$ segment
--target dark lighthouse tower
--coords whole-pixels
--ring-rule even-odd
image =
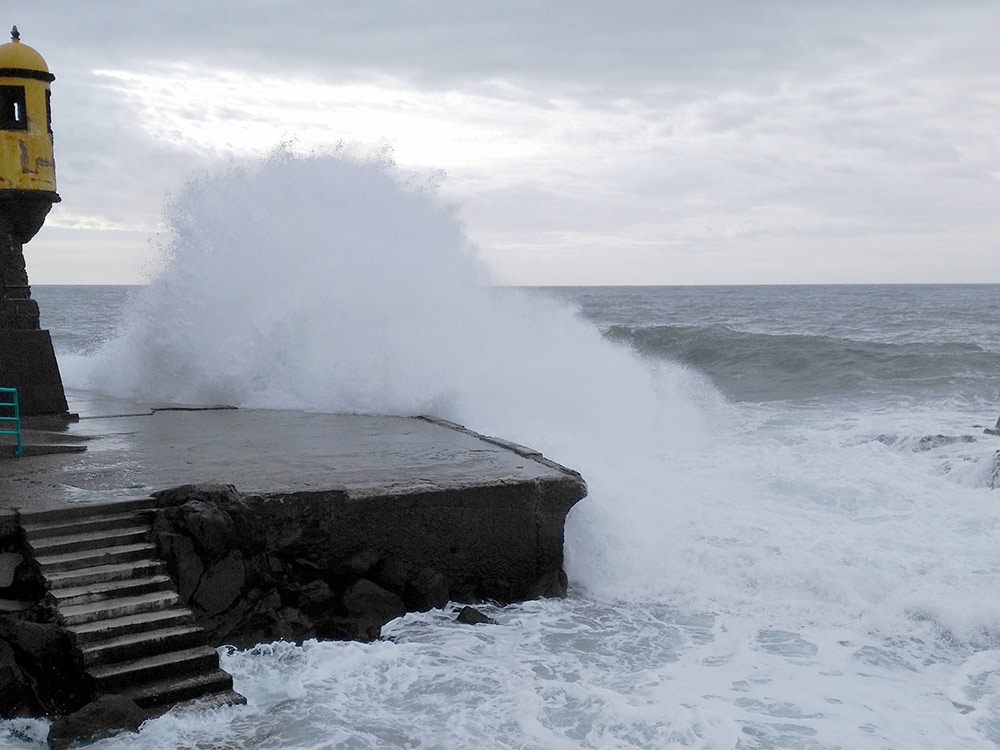
[[[67,414],[67,404],[49,332],[40,328],[38,304],[31,298],[22,248],[40,229],[53,203],[60,201],[56,188],[50,101],[50,84],[54,79],[40,53],[20,42],[18,31],[15,26],[11,33],[12,42],[0,46],[0,387],[17,387],[23,415]]]

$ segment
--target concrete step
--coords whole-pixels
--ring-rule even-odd
[[[174,607],[168,609],[123,616],[99,621],[95,621],[68,626],[67,629],[80,647],[129,635],[193,623],[193,614],[183,607]]]
[[[169,576],[160,574],[155,576],[115,581],[97,582],[81,586],[50,590],[50,594],[59,608],[90,602],[97,602],[155,592],[173,591],[173,583]]]
[[[166,565],[158,560],[137,560],[111,565],[100,565],[92,567],[47,574],[46,578],[50,585],[50,592],[65,588],[84,586],[95,583],[143,578],[166,574]]]
[[[109,514],[73,519],[52,520],[34,523],[23,523],[22,527],[29,538],[33,540],[99,530],[136,526],[144,524],[149,528],[151,521],[151,511],[132,511],[129,512]]]
[[[156,545],[148,542],[144,542],[108,548],[73,552],[55,555],[38,555],[36,559],[46,577],[51,573],[93,567],[101,565],[109,565],[144,559],[156,559]]]
[[[204,645],[205,633],[201,628],[193,624],[185,624],[150,631],[124,635],[106,640],[98,641],[81,647],[84,663],[87,667],[133,660],[148,656]]]
[[[246,705],[246,698],[233,690],[229,689],[217,693],[213,693],[189,700],[177,706],[171,712],[175,714],[182,714],[192,711],[203,711],[227,706]]]
[[[126,616],[164,610],[168,609],[178,604],[179,598],[175,592],[170,590],[125,597],[105,601],[91,602],[58,608],[59,613],[65,625],[76,625],[103,620],[115,619]]]
[[[214,694],[222,695],[227,702],[231,694],[237,698],[233,703],[238,704],[245,703],[245,699],[232,691],[232,677],[219,668],[199,675],[164,679],[125,688],[117,692],[133,699],[142,708],[153,708]]]
[[[81,505],[70,507],[63,507],[51,510],[21,512],[20,519],[22,524],[31,525],[75,520],[139,510],[148,510],[157,508],[157,502],[155,498],[148,497],[139,499],[118,501],[111,503],[104,503],[97,505]]]
[[[91,667],[87,670],[100,690],[117,692],[121,693],[126,688],[163,680],[210,673],[218,669],[218,655],[213,648],[206,646],[197,646],[187,649],[146,656],[128,661]]]
[[[150,525],[144,525],[107,529],[99,531],[93,530],[81,533],[39,538],[28,535],[28,543],[37,556],[49,556],[81,551],[116,547],[145,542],[150,531]]]

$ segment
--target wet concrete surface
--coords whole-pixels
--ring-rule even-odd
[[[230,409],[192,411],[116,400],[84,392],[67,391],[70,409],[81,417],[58,436],[61,443],[86,444],[87,451],[0,459],[0,510],[34,511],[147,497],[152,492],[184,484],[213,482],[231,484],[244,493],[287,493],[343,489],[349,497],[371,497],[565,478],[568,472],[529,450],[480,436],[458,426],[420,418],[322,414],[286,411]],[[31,433],[32,440],[41,440],[41,433]]]

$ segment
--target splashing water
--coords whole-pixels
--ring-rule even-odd
[[[936,460],[870,439],[879,432],[906,434],[962,423],[966,416],[934,405],[910,411],[838,402],[728,404],[698,372],[612,344],[565,304],[515,290],[492,290],[451,209],[440,204],[431,180],[403,173],[385,159],[338,154],[306,158],[281,151],[260,163],[239,164],[191,183],[171,202],[163,272],[134,300],[123,330],[89,361],[86,385],[103,392],[145,400],[364,413],[437,414],[534,447],[584,473],[591,495],[574,509],[567,524],[567,569],[577,588],[565,603],[530,603],[497,615],[508,624],[472,638],[441,614],[410,615],[388,628],[393,640],[367,647],[341,644],[286,645],[227,657],[252,705],[214,727],[218,746],[301,747],[452,747],[472,743],[517,747],[616,747],[867,748],[935,746],[992,747],[1000,735],[1000,606],[996,605],[1000,514],[978,478],[989,452],[960,444],[937,453],[966,469],[945,474]],[[165,719],[143,734],[149,747],[188,743],[184,721]],[[321,740],[340,705],[352,719]],[[368,703],[348,700],[358,690]]]

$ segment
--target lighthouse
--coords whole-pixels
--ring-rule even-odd
[[[18,388],[22,415],[67,415],[67,404],[49,332],[40,328],[38,304],[31,297],[22,248],[40,229],[53,204],[60,200],[56,187],[51,116],[50,84],[54,79],[45,61],[37,51],[22,42],[16,26],[11,31],[11,41],[0,46],[0,387]]]

